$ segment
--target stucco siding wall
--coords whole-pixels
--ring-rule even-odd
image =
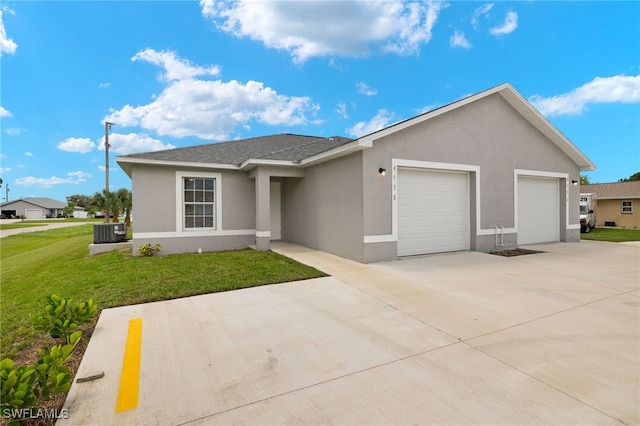
[[[135,213],[134,220],[134,232],[175,232],[176,217],[175,170],[170,168],[146,166],[134,166],[132,170],[132,209]]]
[[[163,167],[143,166],[135,166],[132,171],[133,186],[132,191],[136,225],[136,232],[176,232],[176,195],[176,169]],[[255,229],[255,196],[253,180],[249,179],[247,174],[243,172],[233,171],[200,170],[196,169],[181,168],[180,171],[192,172],[194,177],[201,173],[220,172],[222,196],[220,200],[222,208],[222,230]]]
[[[179,168],[144,166],[135,166],[132,171],[132,181],[133,209],[135,213],[133,241],[133,252],[137,255],[137,247],[148,242],[154,244],[158,243],[162,245],[161,254],[204,251],[214,251],[245,248],[255,243],[255,194],[254,183],[245,172],[221,170]],[[184,231],[177,226],[176,187],[179,183],[175,175],[178,170],[196,178],[204,173],[220,173],[221,187],[221,196],[217,197],[221,206],[221,228],[214,231],[206,230],[194,230]],[[220,231],[226,232],[220,236]]]
[[[495,226],[514,227],[514,169],[520,169],[560,173],[569,173],[569,180],[579,179],[579,169],[561,150],[521,116],[498,93],[480,100],[373,142],[373,148],[364,151],[363,156],[365,235],[374,235],[390,233],[392,204],[390,171],[392,158],[479,166],[480,210],[480,223],[477,229],[491,229]],[[577,199],[580,187],[570,185],[569,200],[575,199],[576,203],[570,203],[569,223],[579,223]],[[376,176],[379,166],[387,169],[387,176],[383,178]],[[486,237],[478,243],[478,248],[487,246]],[[471,205],[471,214],[475,215],[475,205]],[[561,209],[566,205],[562,196]],[[561,179],[560,186],[566,182]]]
[[[362,199],[362,154],[359,152],[348,156],[307,168],[304,178],[286,178],[283,186],[284,202],[283,239],[287,241],[359,261],[363,261],[363,222]]]
[[[249,229],[255,229],[255,222],[256,218],[255,211],[255,182],[248,177],[247,173],[236,171],[226,171],[222,173],[222,196],[221,200],[222,204],[222,230]]]
[[[596,226],[604,226],[605,221],[608,222],[615,222],[616,227],[635,228],[640,228],[640,199],[629,198],[624,201],[632,201],[633,213],[629,214],[628,213],[622,214],[622,199],[602,200],[597,200],[596,219]]]

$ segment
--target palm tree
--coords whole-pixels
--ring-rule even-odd
[[[119,188],[115,193],[115,197],[117,200],[118,206],[119,208],[125,216],[124,220],[128,229],[131,221],[132,199],[132,192],[125,188]]]
[[[119,204],[114,192],[110,192],[105,189],[101,192],[96,192],[92,198],[91,204],[96,210],[105,212],[105,222],[108,223],[109,221],[109,215],[113,213],[114,223],[118,221],[118,216],[120,209]]]
[[[90,202],[91,210],[93,210],[97,212],[105,212],[107,205],[106,200],[103,194],[99,192],[95,192]]]

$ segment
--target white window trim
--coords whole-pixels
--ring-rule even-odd
[[[621,214],[633,214],[633,200],[621,200]],[[625,211],[625,207],[624,205],[625,201],[627,203],[631,203],[627,207],[631,209],[629,211]]]
[[[203,232],[214,233],[222,229],[222,219],[221,215],[222,211],[221,182],[221,173],[217,173],[190,171],[176,171],[176,232],[180,233]],[[211,178],[215,179],[214,201],[215,211],[215,229],[201,228],[184,228],[184,221],[183,213],[184,205],[184,200],[183,179],[188,177],[197,178]]]

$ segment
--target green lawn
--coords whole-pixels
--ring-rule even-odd
[[[272,252],[245,250],[211,253],[174,255],[150,257],[133,257],[127,252],[108,253],[92,257],[88,257],[88,245],[92,243],[93,229],[92,225],[81,225],[74,227],[62,228],[10,236],[1,239],[2,283],[0,290],[0,329],[2,333],[0,344],[0,357],[13,356],[36,338],[30,320],[43,309],[45,296],[52,293],[79,301],[93,298],[101,309],[110,307],[155,301],[282,282],[320,277],[326,274]]]
[[[608,241],[613,242],[640,241],[640,229],[628,229],[612,228],[598,227],[593,229],[588,233],[581,233],[581,239],[586,240]]]
[[[104,219],[91,219],[69,218],[63,219],[49,219],[27,220],[23,220],[19,222],[7,223],[0,223],[0,230],[6,230],[29,227],[42,226],[52,223],[69,222],[88,222],[97,223],[104,222]]]

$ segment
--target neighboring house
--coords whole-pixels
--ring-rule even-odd
[[[622,182],[582,185],[580,187],[581,193],[595,193],[597,202],[596,217],[596,226],[614,226],[628,228],[640,228],[640,181],[627,181]]]
[[[88,213],[84,208],[79,206],[75,206],[73,210],[72,216],[75,218],[84,218],[84,219],[88,218]]]
[[[1,213],[7,217],[24,217],[28,219],[58,218],[58,216],[63,214],[63,210],[68,204],[50,198],[40,197],[42,198],[31,197],[29,198],[23,198],[0,204]]]
[[[116,157],[116,161],[131,178],[136,224],[133,236],[134,254],[142,243],[161,243],[163,254],[231,249],[253,246],[261,250],[268,249],[270,240],[283,240],[363,262],[384,261],[412,255],[463,250],[490,251],[541,242],[579,241],[579,171],[594,170],[592,162],[509,84],[504,84],[354,140],[341,137],[318,137],[284,134]]]

